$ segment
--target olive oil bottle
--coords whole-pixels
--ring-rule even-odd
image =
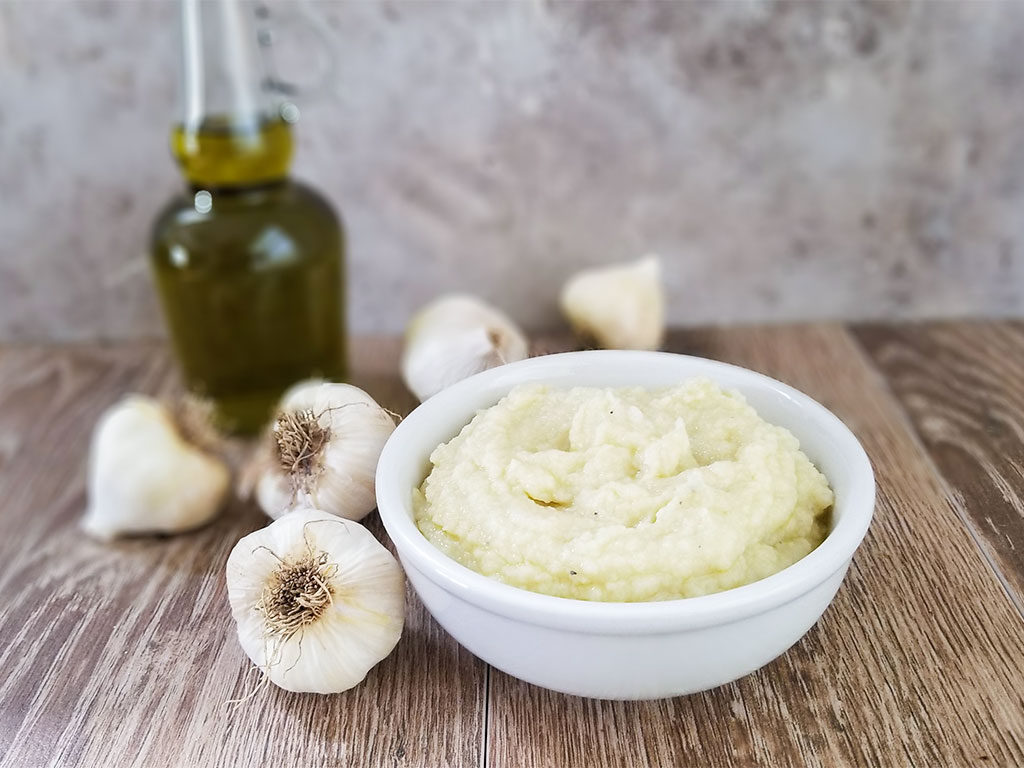
[[[288,176],[293,150],[293,125],[298,109],[283,97],[278,81],[270,75],[260,8],[237,0],[181,0],[183,55],[183,115],[173,129],[171,145],[187,185],[159,214],[152,233],[151,263],[173,346],[189,389],[213,401],[223,428],[249,434],[264,425],[276,400],[289,385],[308,377],[340,380],[346,375],[343,293],[344,236],[340,220],[322,195]]]

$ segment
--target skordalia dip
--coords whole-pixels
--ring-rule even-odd
[[[549,595],[596,601],[651,601],[697,596],[748,584],[785,568],[812,551],[825,537],[833,494],[826,479],[800,450],[797,439],[787,430],[764,421],[738,392],[724,391],[707,379],[692,379],[668,389],[551,388],[537,385],[520,385],[494,406],[479,412],[459,434],[431,454],[432,469],[413,497],[417,525],[430,542],[463,565],[508,584]]]

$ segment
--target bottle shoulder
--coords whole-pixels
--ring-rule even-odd
[[[152,233],[155,241],[169,232],[190,229],[202,230],[229,226],[234,230],[261,229],[267,226],[276,226],[284,229],[313,225],[342,227],[341,217],[325,196],[314,188],[300,181],[289,180],[279,185],[245,190],[180,192],[171,197],[156,215]]]
[[[295,179],[290,179],[288,183],[288,194],[293,201],[301,203],[311,203],[319,206],[332,213],[336,213],[334,207],[325,195],[315,187],[301,180]]]
[[[173,195],[158,212],[155,220],[157,225],[169,222],[197,223],[221,216],[245,216],[256,210],[262,216],[273,216],[277,212],[289,212],[296,209],[307,211],[312,215],[330,219],[340,220],[340,215],[328,198],[315,188],[301,181],[290,179],[279,184],[240,190],[210,190],[182,191]]]
[[[343,250],[344,234],[340,217],[325,196],[307,184],[289,179],[281,184],[248,190],[183,192],[173,196],[156,216],[151,235],[151,246],[155,259],[173,249],[197,252],[246,252],[255,257],[270,244],[297,254],[304,252],[330,252]]]

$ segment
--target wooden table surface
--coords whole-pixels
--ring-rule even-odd
[[[0,766],[146,767],[177,766],[559,766],[1023,766],[1024,747],[1024,323],[961,323],[847,328],[836,324],[673,333],[669,349],[739,363],[784,380],[815,397],[847,421],[870,455],[879,481],[876,518],[835,601],[820,622],[790,651],[752,676],[707,693],[656,702],[630,703],[587,700],[544,691],[489,668],[448,638],[411,594],[405,633],[395,652],[351,692],[332,696],[291,694],[271,687],[232,713],[225,702],[244,693],[252,681],[225,602],[224,563],[236,539],[267,522],[253,507],[236,502],[212,526],[174,538],[145,538],[104,545],[88,540],[76,528],[85,503],[85,463],[90,430],[100,412],[124,392],[170,393],[178,388],[169,354],[159,344],[0,347]],[[355,345],[355,380],[388,407],[406,413],[414,403],[396,378],[396,341],[372,338]],[[539,344],[546,351],[563,345],[553,339]],[[383,537],[375,514],[369,526]]]

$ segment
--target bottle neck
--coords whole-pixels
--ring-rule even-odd
[[[210,116],[193,125],[181,124],[175,126],[172,136],[172,149],[187,182],[194,187],[206,189],[248,188],[279,183],[287,178],[293,151],[291,125],[279,117],[262,119],[253,124],[240,124],[223,117]]]
[[[281,93],[268,85],[273,81],[268,52],[262,42],[265,38],[260,6],[243,0],[180,0],[182,28],[182,78],[180,123],[174,127],[171,140],[172,150],[188,183],[199,188],[247,188],[286,179],[292,155],[291,123],[298,112],[294,106],[282,101]]]

